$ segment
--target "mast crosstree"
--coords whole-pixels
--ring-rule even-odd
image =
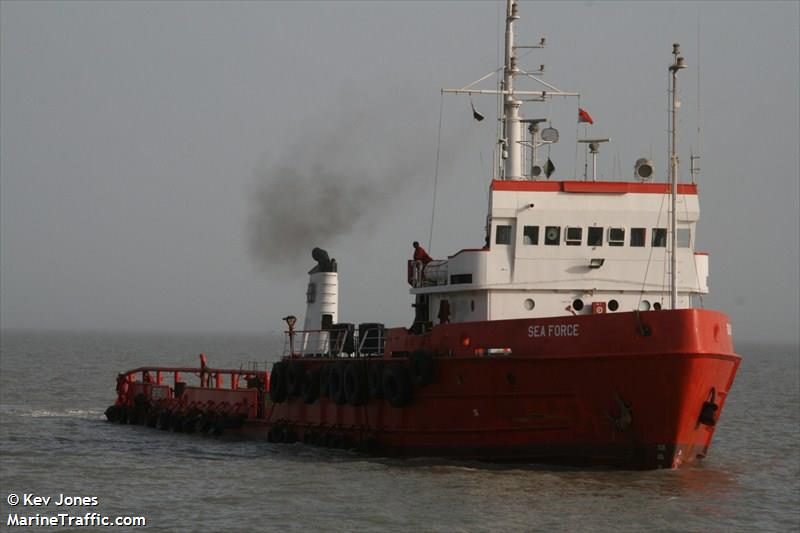
[[[503,99],[502,115],[500,116],[502,136],[498,141],[500,148],[500,156],[503,161],[501,179],[508,180],[520,180],[529,179],[523,174],[524,162],[523,147],[527,144],[523,138],[523,124],[527,122],[521,114],[522,101],[519,97],[525,96],[532,97],[537,101],[543,101],[552,96],[573,97],[581,96],[576,92],[565,92],[527,72],[520,70],[517,63],[516,49],[544,48],[546,42],[543,37],[538,45],[526,46],[515,46],[515,23],[519,18],[517,0],[507,0],[507,11],[505,31],[505,59],[503,67],[503,79],[499,90],[489,89],[474,89],[473,87],[501,70],[500,68],[459,89],[443,89],[442,93],[459,94],[468,94],[501,95]],[[515,77],[521,74],[543,85],[546,89],[541,91],[519,90],[515,89]]]

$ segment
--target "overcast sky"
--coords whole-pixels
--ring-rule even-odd
[[[245,331],[282,330],[281,316],[303,313],[311,247],[323,246],[339,261],[342,320],[408,325],[413,317],[404,274],[413,239],[428,243],[441,87],[460,87],[498,67],[502,2],[33,2],[1,2],[0,7],[0,326],[7,328]],[[710,252],[710,294],[705,304],[730,314],[737,340],[798,342],[800,79],[800,2],[522,2],[519,43],[533,44],[546,35],[549,47],[524,57],[523,68],[546,64],[547,80],[565,90],[581,92],[580,104],[596,119],[590,133],[611,138],[600,157],[602,177],[629,177],[636,158],[652,155],[661,181],[665,175],[668,69],[672,42],[681,42],[689,68],[681,73],[681,156],[687,162],[690,149],[701,148],[699,249]],[[444,97],[438,202],[431,251],[434,257],[481,245],[495,122],[473,123],[467,97]],[[575,151],[577,101],[570,98],[526,113],[549,116],[562,135],[551,154],[558,180],[583,176],[583,157]],[[699,26],[701,140],[697,134],[698,20]],[[489,96],[474,103],[488,117],[495,115],[495,101]],[[275,222],[285,219],[289,239],[275,240]],[[271,184],[283,178],[298,185],[276,191]],[[253,230],[267,231],[269,239],[253,239]],[[253,243],[271,247],[253,254]]]

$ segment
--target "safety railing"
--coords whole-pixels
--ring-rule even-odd
[[[425,264],[421,261],[413,260],[409,260],[407,266],[408,283],[414,288],[444,285],[448,284],[448,260],[434,260]]]
[[[171,381],[172,387],[181,386],[186,386],[185,377],[190,376],[198,378],[197,386],[204,388],[210,388],[223,389],[227,378],[230,389],[239,389],[243,385],[247,386],[243,388],[262,388],[268,391],[269,375],[267,371],[248,369],[219,369],[208,367],[154,367],[139,367],[119,374],[118,381],[123,380],[129,383],[144,383],[156,385],[164,385],[165,381]]]
[[[366,357],[383,356],[386,338],[384,327],[372,327],[359,331],[347,328],[318,330],[296,330],[286,331],[283,352],[283,356],[300,357],[324,357],[328,358],[341,357]]]

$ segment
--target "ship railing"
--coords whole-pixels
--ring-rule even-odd
[[[408,272],[408,282],[413,288],[444,285],[448,284],[448,260],[435,260],[431,261],[426,264],[421,261],[409,260],[407,268]]]
[[[154,366],[150,367],[139,367],[120,374],[119,378],[129,383],[136,384],[148,384],[158,386],[168,386],[168,382],[171,381],[172,389],[186,387],[187,383],[184,379],[189,376],[196,378],[195,382],[197,387],[220,389],[229,388],[234,390],[242,388],[256,388],[268,390],[269,386],[269,373],[263,370],[251,369],[222,369],[207,367],[169,367]],[[229,387],[224,386],[227,380]]]
[[[386,339],[385,334],[385,328],[376,326],[371,328],[365,328],[362,333],[355,330],[343,329],[299,330],[286,331],[283,353],[284,356],[299,357],[314,357],[337,358],[369,357],[382,356]]]
[[[304,357],[323,356],[330,353],[330,336],[328,330],[292,330],[285,332],[283,352],[283,356],[300,357]]]

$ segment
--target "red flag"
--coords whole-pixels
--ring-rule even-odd
[[[587,111],[581,108],[579,108],[578,113],[578,122],[581,123],[586,123],[593,124],[593,120],[592,118]]]

